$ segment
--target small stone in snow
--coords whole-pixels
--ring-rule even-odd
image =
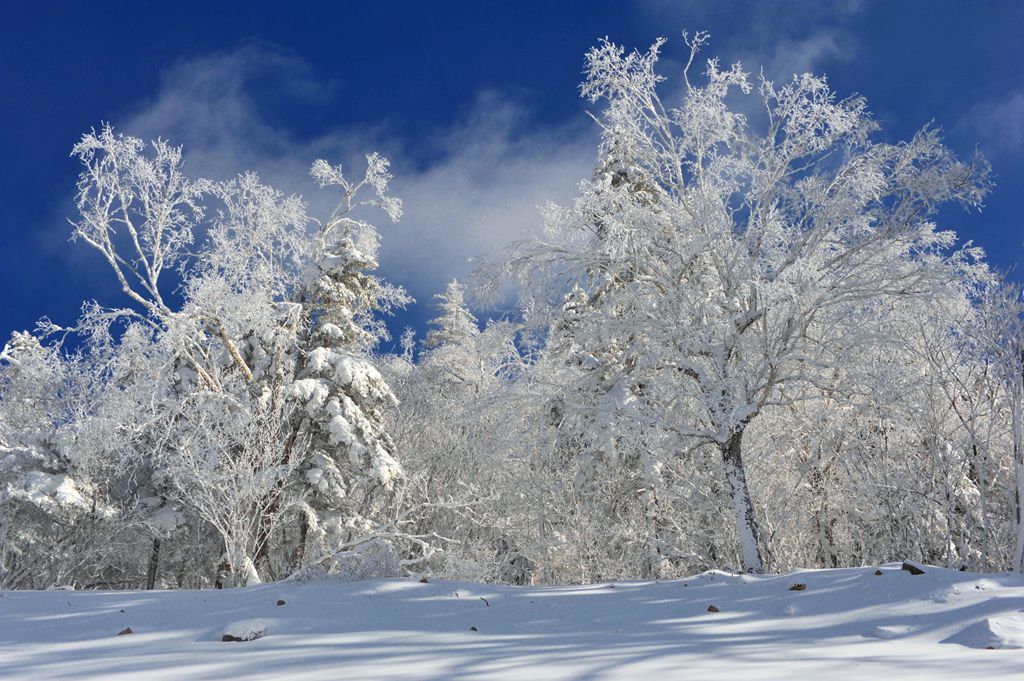
[[[472,626],[471,625],[470,630],[475,632],[479,630],[478,629],[476,626]]]
[[[129,635],[134,633],[131,627],[127,627],[120,631],[119,631],[117,635],[120,636],[125,635]]]
[[[711,612],[713,613],[718,612],[720,611],[718,607],[717,607],[713,604],[712,604],[708,606],[707,611],[707,612]]]
[[[805,583],[795,583],[789,587],[789,591],[801,591],[806,590],[807,586]]]
[[[908,572],[912,575],[920,575],[926,573],[923,569],[909,562],[905,561],[902,565],[901,569]]]
[[[419,579],[419,582],[424,584],[429,583],[429,581],[428,577],[424,576]]]
[[[282,599],[278,599],[276,602],[277,607],[278,606],[282,606],[286,604],[286,601]]]
[[[880,576],[883,574],[881,570],[880,569],[876,569],[874,572],[875,577],[876,576]]]

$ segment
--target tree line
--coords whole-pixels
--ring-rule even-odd
[[[1019,288],[986,265],[983,252],[935,224],[939,209],[950,204],[979,209],[991,185],[985,159],[958,160],[929,126],[905,142],[884,143],[862,97],[838,98],[824,78],[807,73],[780,84],[710,60],[700,75],[694,67],[707,34],[683,35],[690,52],[681,80],[666,91],[658,65],[663,39],[642,53],[604,41],[588,52],[582,92],[602,133],[597,165],[571,204],[544,207],[542,229],[481,265],[467,284],[451,281],[422,342],[407,331],[397,353],[380,353],[386,316],[412,299],[378,274],[376,215],[399,220],[402,203],[389,193],[389,162],[370,153],[358,178],[318,159],[310,175],[339,201],[331,215],[311,216],[301,198],[280,193],[249,171],[225,182],[188,177],[180,149],[162,140],[145,143],[107,127],[87,133],[71,152],[81,163],[72,239],[100,253],[124,295],[121,304],[88,303],[71,327],[43,320],[33,332],[15,332],[0,354],[0,588],[88,587],[99,588],[211,587],[330,573],[353,579],[415,573],[522,584],[665,578],[716,568],[757,572],[876,563],[908,557],[953,568],[1024,571],[1021,495],[1024,490],[1024,301]],[[483,324],[466,303],[471,289],[475,310],[512,310]]]

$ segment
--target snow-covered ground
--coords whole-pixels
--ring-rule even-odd
[[[714,571],[681,581],[607,584],[578,587],[509,587],[409,579],[362,582],[277,583],[237,590],[140,592],[6,592],[0,595],[0,679],[346,679],[640,679],[644,680],[893,679],[1024,679],[1024,575],[959,573],[930,567],[917,577],[891,564],[876,575],[874,568],[805,571],[779,576],[735,576]],[[255,633],[263,637],[246,642],[221,642],[225,633],[244,639]]]

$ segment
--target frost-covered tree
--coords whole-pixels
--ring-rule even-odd
[[[829,369],[822,347],[842,343],[873,343],[887,334],[883,310],[900,297],[926,299],[950,279],[973,276],[975,251],[954,251],[954,234],[938,230],[931,219],[937,207],[952,200],[976,207],[986,191],[986,165],[960,163],[941,144],[937,132],[926,128],[907,143],[885,144],[871,138],[877,127],[860,98],[837,99],[823,78],[804,74],[781,86],[762,78],[754,93],[765,113],[752,120],[732,108],[732,98],[755,90],[738,65],[726,70],[709,60],[703,83],[694,82],[687,66],[682,97],[674,106],[661,100],[656,66],[662,40],[645,53],[629,52],[607,41],[589,53],[582,93],[592,103],[604,102],[598,119],[610,170],[585,183],[574,206],[548,210],[544,239],[522,244],[512,264],[549,297],[573,285],[581,287],[594,319],[581,343],[593,343],[616,355],[613,362],[590,353],[642,424],[653,419],[676,436],[676,455],[709,445],[719,451],[728,487],[743,568],[756,572],[765,569],[760,522],[748,481],[743,442],[747,426],[767,407],[782,400],[782,386],[819,383]],[[699,33],[691,42],[690,66],[707,36]]]
[[[482,331],[465,304],[463,286],[453,280],[438,297],[438,316],[429,322],[430,328],[417,362],[413,358],[412,337],[406,337],[407,353],[390,359],[385,370],[401,401],[388,414],[389,427],[409,469],[409,492],[418,507],[413,516],[416,533],[437,539],[426,554],[421,551],[409,557],[422,569],[431,569],[455,578],[524,583],[531,579],[532,562],[525,551],[516,518],[531,512],[522,501],[524,480],[520,473],[519,446],[530,438],[528,416],[522,413],[522,392],[516,378],[526,362],[516,342],[517,325],[506,322],[490,322]]]
[[[97,446],[87,430],[100,410],[93,399],[104,374],[104,357],[62,353],[60,343],[44,345],[37,336],[16,332],[0,353],[0,523],[0,582],[8,588],[43,588],[55,585],[81,585],[122,586],[129,582],[139,561],[128,545],[146,534],[145,527],[131,500],[123,500],[111,493],[109,449]]]
[[[452,346],[462,344],[479,333],[479,328],[476,320],[470,311],[466,308],[464,298],[464,290],[457,280],[452,280],[447,286],[445,292],[437,295],[439,312],[439,316],[429,322],[431,328],[428,332],[424,345],[429,349],[444,345]]]
[[[41,345],[37,338],[27,333],[15,333],[0,353],[0,511],[0,583],[7,588],[22,586],[49,586],[49,582],[59,582],[68,577],[60,562],[69,548],[75,549],[75,525],[88,515],[93,494],[88,481],[76,476],[73,462],[61,436],[66,417],[60,395],[66,380],[65,369],[55,351]]]
[[[315,564],[322,559],[332,560],[342,549],[355,549],[373,538],[375,507],[380,505],[378,497],[391,493],[404,477],[391,438],[382,426],[383,410],[396,399],[367,353],[387,331],[374,315],[410,301],[403,290],[387,285],[375,275],[378,234],[372,225],[351,215],[360,204],[359,191],[368,185],[375,194],[367,203],[380,207],[395,221],[401,216],[401,203],[386,193],[390,175],[387,161],[375,154],[367,155],[367,171],[360,182],[349,182],[340,168],[317,160],[311,173],[321,187],[341,187],[342,199],[334,213],[317,231],[315,246],[305,272],[299,301],[302,306],[304,328],[296,377],[286,396],[296,405],[295,434],[310,441],[295,482],[307,502],[300,539],[304,560]],[[319,549],[314,556],[305,555],[311,529]]]
[[[1018,572],[1024,572],[1024,292],[1019,285],[1007,281],[990,288],[983,302],[980,327],[978,337],[992,363],[994,376],[1003,388],[1003,396],[1009,431],[1009,451],[1011,455],[1013,514],[1016,536],[1011,569]]]
[[[107,472],[110,490],[146,509],[155,534],[149,572],[156,572],[161,540],[188,521],[203,523],[223,538],[225,563],[236,584],[286,572],[306,559],[325,567],[359,535],[371,534],[377,521],[372,502],[379,490],[391,490],[402,477],[392,444],[381,424],[381,409],[394,398],[373,365],[370,352],[385,328],[375,315],[409,298],[374,276],[377,234],[352,211],[375,205],[397,220],[401,204],[385,193],[390,176],[384,158],[369,154],[365,176],[353,184],[325,161],[314,163],[312,173],[320,186],[341,186],[341,205],[323,225],[309,218],[301,201],[264,185],[250,172],[224,183],[190,178],[184,174],[181,150],[160,140],[148,145],[107,128],[86,134],[72,152],[85,166],[78,183],[79,216],[72,235],[101,253],[128,300],[121,308],[89,304],[78,327],[86,356],[107,361],[87,399],[93,413],[76,425],[77,436],[118,463]],[[317,551],[312,555],[304,550],[309,527],[316,528]]]
[[[381,317],[411,299],[377,274],[378,233],[372,215],[401,216],[387,161],[371,153],[359,177],[321,160],[310,171],[320,188],[338,195],[338,207],[323,220],[312,218],[301,198],[284,195],[248,172],[223,182],[188,177],[178,147],[120,135],[108,126],[86,134],[71,152],[83,164],[72,236],[99,254],[123,292],[119,304],[87,303],[76,325],[64,328],[43,319],[34,334],[16,333],[0,352],[0,587],[95,586],[135,588],[241,585],[323,570],[359,579],[413,571],[520,584],[673,577],[716,567],[758,571],[873,563],[909,557],[954,568],[1024,570],[1024,348],[1020,291],[989,272],[981,253],[933,224],[939,207],[952,202],[976,208],[989,188],[985,162],[958,162],[929,127],[906,142],[882,143],[862,97],[838,98],[822,77],[805,74],[780,84],[710,61],[699,78],[694,65],[707,35],[694,35],[679,87],[666,95],[657,66],[663,40],[640,54],[604,41],[588,53],[582,93],[593,106],[602,137],[595,169],[571,205],[545,208],[543,233],[518,245],[502,265],[475,281],[522,297],[507,319],[480,324],[465,303],[471,292],[454,280],[443,290],[421,346],[408,331],[399,354],[378,356],[374,348],[388,336]]]

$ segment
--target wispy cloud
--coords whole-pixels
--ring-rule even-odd
[[[985,154],[994,158],[1019,153],[1024,149],[1024,91],[1014,91],[1005,98],[981,103],[971,109],[959,127],[971,132],[979,140]]]
[[[803,72],[823,73],[831,63],[848,61],[857,54],[858,40],[847,28],[848,21],[864,10],[868,0],[847,0],[823,3],[818,0],[790,0],[786,2],[748,2],[739,12],[735,3],[724,3],[717,0],[694,0],[684,3],[671,0],[645,0],[641,5],[645,9],[654,30],[672,36],[683,30],[707,30],[712,33],[713,43],[709,51],[728,63],[739,61],[756,74],[763,68],[766,77],[778,81]]]
[[[827,70],[827,65],[832,61],[847,62],[855,56],[856,44],[849,36],[829,31],[821,31],[803,38],[788,40],[781,40],[775,43],[767,53],[750,55],[746,61],[758,61],[767,78],[778,81],[787,81],[794,75],[810,72],[819,73]]]
[[[451,276],[464,276],[471,267],[467,257],[492,256],[539,225],[539,207],[548,201],[568,202],[575,193],[579,182],[591,173],[595,157],[596,133],[585,126],[522,130],[527,112],[495,92],[481,94],[471,112],[443,135],[444,158],[419,173],[404,173],[396,178],[396,187],[405,201],[406,217],[388,232],[396,236],[382,242],[382,264],[401,272],[411,287],[438,291]]]
[[[304,195],[314,216],[328,213],[337,197],[316,189],[306,173],[312,160],[324,157],[359,172],[362,154],[377,149],[393,160],[395,193],[404,200],[405,213],[399,225],[388,224],[381,215],[381,270],[388,279],[407,287],[420,302],[428,304],[452,277],[465,278],[472,268],[471,256],[494,256],[539,225],[539,207],[548,201],[568,202],[591,171],[596,155],[597,132],[584,116],[567,125],[534,126],[530,112],[507,95],[494,91],[481,92],[473,103],[427,138],[407,139],[394,133],[386,121],[370,126],[324,123],[312,134],[288,128],[279,111],[306,111],[323,121],[323,112],[344,92],[344,82],[322,78],[299,56],[268,43],[251,43],[234,50],[205,55],[173,64],[165,73],[159,90],[136,106],[124,119],[111,121],[118,129],[146,139],[160,137],[184,146],[188,173],[218,179],[226,179],[244,170],[256,170],[265,181],[285,191]],[[847,59],[857,48],[849,36],[833,28],[805,34],[796,23],[774,34],[763,33],[756,22],[744,29],[746,41],[725,35],[706,55],[720,55],[724,61],[742,60],[749,69],[764,66],[767,77],[786,80],[794,73],[817,69],[830,59]],[[714,5],[698,5],[696,29],[701,15],[713,16]],[[654,2],[656,11],[668,14],[675,10]],[[666,62],[667,71],[676,70],[671,51]]]
[[[493,256],[539,224],[539,206],[550,200],[570,201],[580,180],[590,175],[596,152],[596,133],[583,116],[577,126],[533,127],[528,111],[500,92],[482,92],[468,109],[425,140],[406,140],[390,133],[386,123],[375,127],[325,126],[312,136],[303,136],[273,121],[273,113],[283,97],[295,106],[315,108],[324,97],[323,88],[341,88],[341,84],[321,82],[301,59],[269,45],[251,44],[240,49],[180,62],[167,71],[161,89],[123,121],[112,121],[118,129],[143,138],[161,137],[184,146],[187,172],[219,180],[249,169],[257,171],[265,181],[286,191],[304,195],[314,216],[328,213],[338,198],[316,189],[307,174],[311,161],[323,157],[360,173],[362,153],[378,150],[391,158],[395,175],[394,190],[404,201],[404,217],[393,226],[381,214],[381,271],[387,279],[405,286],[421,303],[432,304],[432,297],[453,277],[464,278],[472,268],[471,256]]]

